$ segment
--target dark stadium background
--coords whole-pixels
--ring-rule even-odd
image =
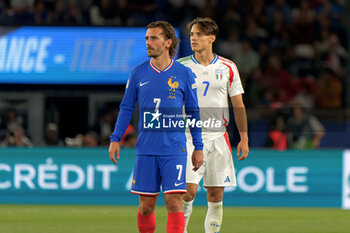
[[[184,24],[196,16],[211,17],[220,25],[220,33],[215,44],[215,50],[218,54],[234,60],[239,68],[246,93],[244,97],[248,111],[250,138],[250,146],[255,147],[269,147],[268,131],[274,124],[273,117],[281,113],[286,119],[290,113],[290,102],[306,88],[313,103],[305,108],[316,116],[324,125],[327,132],[321,143],[321,148],[347,148],[350,144],[348,127],[348,115],[345,109],[349,107],[348,48],[348,26],[347,21],[349,10],[346,1],[330,1],[332,9],[329,13],[322,13],[322,1],[309,1],[306,17],[300,9],[303,1],[241,1],[237,0],[181,1],[159,1],[155,0],[143,1],[114,1],[55,1],[51,0],[33,1],[31,5],[21,7],[16,1],[0,1],[0,14],[1,34],[6,34],[10,27],[18,27],[28,25],[42,26],[117,27],[143,27],[153,20],[167,20],[181,31],[181,47],[179,51],[179,57],[191,54]],[[116,93],[123,94],[124,85],[39,85],[1,84],[1,97],[0,114],[1,124],[0,139],[4,139],[6,132],[7,109],[14,109],[22,120],[25,133],[33,142],[35,146],[41,146],[44,140],[45,128],[49,122],[56,124],[59,129],[59,138],[64,142],[66,137],[74,138],[78,134],[85,134],[92,131],[99,133],[94,127],[103,113],[107,111],[115,111],[121,98],[114,98]],[[339,45],[346,53],[339,53],[340,65],[329,64],[327,43],[332,35],[339,39]],[[341,84],[342,88],[338,93],[327,94],[327,89],[321,89],[323,76],[327,72],[332,73],[334,82]],[[274,83],[270,87],[266,80],[275,79],[271,66],[274,61],[281,64],[283,81]],[[21,98],[18,96],[32,96],[39,93],[41,97],[40,104],[29,105],[26,97]],[[38,119],[29,119],[29,112],[40,111],[35,108],[45,108],[45,114]],[[238,136],[232,123],[229,128],[232,144],[237,144]],[[332,95],[339,95],[333,103],[324,103],[322,96]],[[97,107],[93,106],[91,98],[95,93],[101,96]],[[106,142],[99,141],[98,146],[105,146]],[[106,2],[106,8],[101,7],[102,2]],[[96,17],[97,11],[101,15]],[[249,51],[245,54],[242,50]]]

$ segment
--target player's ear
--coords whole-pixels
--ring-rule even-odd
[[[216,39],[216,36],[212,34],[213,35],[210,35],[209,39],[211,43],[214,43]]]
[[[166,47],[166,48],[170,48],[172,44],[173,40],[172,42],[172,39],[168,39],[167,41],[166,39],[166,45],[165,43]]]

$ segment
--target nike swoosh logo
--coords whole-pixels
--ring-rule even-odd
[[[180,182],[182,183],[175,183],[175,187],[182,185],[184,182]]]
[[[149,83],[151,81],[147,81],[149,82],[140,83],[140,87]]]

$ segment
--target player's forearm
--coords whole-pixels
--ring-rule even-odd
[[[203,148],[202,136],[201,135],[202,131],[201,128],[195,126],[197,125],[195,124],[194,123],[193,127],[190,127],[190,131],[192,136],[193,142],[193,144],[195,148],[195,150],[202,150]],[[197,107],[193,108],[186,108],[185,110],[188,117],[188,120],[191,122],[198,122],[200,119],[199,108]]]
[[[203,150],[203,146],[204,146],[202,141],[201,134],[194,136],[194,135],[192,132],[193,144],[195,148],[195,150]]]
[[[135,109],[128,107],[122,107],[119,113],[117,121],[115,125],[115,127],[114,131],[110,137],[112,143],[113,142],[119,142],[124,134],[131,120],[133,114],[133,110]]]
[[[197,94],[197,90],[194,85],[195,84],[191,84],[188,88],[188,92],[185,99],[185,111],[188,118],[191,122],[196,122],[200,121],[200,110],[198,104]],[[201,128],[196,126],[198,124],[194,124],[194,126],[193,127],[189,126],[190,130],[193,140],[193,144],[195,148],[195,150],[203,150],[202,134],[202,130]],[[193,76],[192,79],[193,79],[191,83],[195,83],[194,82]]]
[[[240,134],[241,140],[248,140],[248,128],[247,119],[246,110],[241,93],[240,95],[233,96],[232,95],[231,100],[234,110],[234,114],[237,127]]]
[[[197,138],[193,137],[193,133],[192,135],[193,139],[193,143],[195,150],[203,150],[203,146],[205,145],[203,145],[201,137],[199,138]]]
[[[234,107],[234,111],[235,119],[238,130],[240,134],[241,140],[248,140],[248,128],[247,119],[246,110],[244,106],[239,106],[241,107]]]
[[[198,128],[196,126],[194,127],[190,127],[190,131],[192,136],[193,144],[195,148],[195,150],[203,150],[203,146],[204,146],[202,141],[201,130],[202,129]]]

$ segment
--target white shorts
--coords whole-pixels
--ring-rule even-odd
[[[204,178],[204,187],[217,187],[232,186],[236,186],[236,179],[234,166],[232,157],[231,146],[230,147],[227,132],[211,141],[204,142],[203,155],[203,164],[196,172],[191,169],[193,169],[192,160],[192,154],[194,147],[191,140],[187,140],[187,149],[188,153],[187,158],[186,183],[190,183],[199,184],[202,178]]]

